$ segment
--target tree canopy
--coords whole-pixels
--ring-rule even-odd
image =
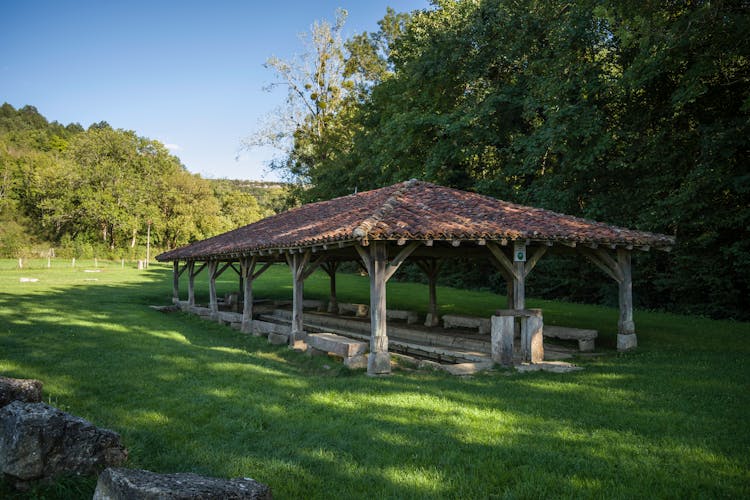
[[[114,129],[104,121],[91,125],[86,131],[78,123],[64,126],[56,122],[49,122],[32,105],[16,109],[6,103],[0,110],[0,256],[19,256],[30,253],[36,245],[45,248],[53,247],[76,256],[97,254],[101,256],[142,257],[147,227],[151,225],[151,243],[157,248],[172,248],[250,223],[273,213],[273,209],[261,207],[253,195],[228,181],[210,181],[190,173],[160,142],[138,136],[135,132]]]
[[[744,2],[634,2],[630,1],[536,2],[438,0],[431,9],[404,15],[388,11],[377,33],[357,35],[336,45],[339,72],[332,80],[350,82],[350,89],[323,118],[309,112],[293,130],[293,143],[282,165],[306,187],[298,193],[303,201],[313,201],[389,184],[413,177],[518,202],[631,227],[676,235],[678,244],[671,255],[651,254],[638,257],[636,284],[642,304],[710,315],[750,319],[750,167],[750,7]],[[538,272],[538,292],[608,300],[605,293],[591,287],[587,272],[576,264],[554,262]],[[321,118],[320,134],[309,140],[309,121]],[[564,267],[581,278],[560,281],[558,271]]]

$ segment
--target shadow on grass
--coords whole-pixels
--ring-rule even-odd
[[[50,403],[121,433],[130,451],[130,465],[160,472],[189,471],[223,477],[249,476],[269,484],[278,498],[366,497],[433,498],[520,496],[630,497],[637,496],[738,496],[747,491],[748,433],[742,426],[748,407],[748,369],[730,356],[728,369],[712,352],[683,353],[680,357],[657,351],[589,360],[583,373],[565,375],[495,372],[464,379],[423,371],[400,371],[388,378],[369,378],[361,371],[350,372],[334,360],[308,357],[182,313],[163,314],[148,308],[148,304],[169,302],[169,273],[158,269],[140,274],[134,281],[68,286],[0,294],[0,369],[8,376],[41,378]]]

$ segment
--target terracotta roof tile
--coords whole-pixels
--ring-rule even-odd
[[[412,180],[383,188],[301,206],[243,227],[158,255],[157,260],[201,259],[246,253],[263,249],[278,249],[309,246],[329,242],[361,240],[420,239],[448,240],[459,239],[523,239],[616,245],[650,246],[656,248],[669,247],[675,243],[671,236],[627,229],[537,208],[523,206],[477,194],[444,187],[421,181]]]

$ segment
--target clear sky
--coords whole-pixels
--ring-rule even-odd
[[[285,59],[304,51],[298,35],[309,30],[314,20],[333,19],[338,6],[350,13],[343,35],[375,30],[388,5],[401,12],[430,7],[428,0],[381,0],[209,1],[115,0],[75,1],[0,0],[0,103],[7,102],[17,108],[32,104],[49,120],[64,123],[78,122],[85,127],[103,120],[116,128],[128,129],[166,144],[190,170],[206,177],[277,180],[276,173],[268,173],[263,165],[273,156],[271,151],[256,151],[236,158],[242,140],[259,127],[259,121],[283,102],[283,91],[267,92],[262,88],[273,81],[273,73],[262,65],[272,54]]]

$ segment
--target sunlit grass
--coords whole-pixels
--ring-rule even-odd
[[[0,261],[0,373],[7,376],[39,378],[45,382],[45,399],[54,405],[121,433],[130,453],[129,466],[164,472],[188,471],[222,477],[252,477],[271,485],[277,498],[518,498],[749,497],[750,441],[746,417],[750,408],[749,325],[636,311],[640,349],[634,354],[617,354],[613,348],[618,311],[607,308],[529,300],[531,307],[543,307],[546,322],[600,329],[602,356],[577,360],[586,370],[566,375],[496,371],[460,379],[438,372],[398,368],[390,378],[371,378],[328,358],[313,358],[183,313],[162,314],[147,306],[171,302],[171,272],[165,265],[144,271],[100,261],[98,274],[61,265],[46,269],[46,260],[18,271],[12,261]],[[439,287],[441,310],[488,315],[505,301],[491,293],[465,292]],[[389,307],[426,311],[427,290],[421,285],[393,282],[388,285]],[[291,298],[288,267],[274,266],[256,282],[256,298]],[[37,496],[79,498],[92,496],[94,479],[79,479],[36,490]],[[341,274],[337,282],[340,301],[368,302],[367,278]],[[305,284],[305,297],[327,297],[327,276],[316,272]],[[219,282],[220,294],[237,289],[236,277],[228,271]],[[198,279],[198,301],[208,300],[204,273]],[[0,484],[0,497],[13,494]],[[38,278],[38,282],[20,282],[21,277]]]

